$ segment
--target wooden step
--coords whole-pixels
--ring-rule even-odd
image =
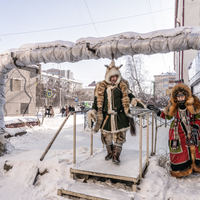
[[[66,197],[70,199],[79,199],[81,198],[91,200],[134,200],[134,193],[125,191],[123,190],[118,190],[114,188],[109,188],[106,186],[98,185],[91,183],[82,183],[78,181],[74,181],[76,182],[70,184],[66,186],[61,186],[62,189],[58,189],[57,194],[60,196]]]

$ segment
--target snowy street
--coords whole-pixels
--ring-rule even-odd
[[[67,185],[75,182],[70,176],[69,170],[72,165],[73,157],[73,116],[71,116],[58,136],[51,148],[42,162],[39,159],[56,132],[58,128],[64,119],[59,115],[57,115],[53,118],[45,118],[44,123],[41,127],[36,126],[32,128],[27,128],[27,134],[22,136],[8,138],[15,149],[10,149],[10,153],[3,156],[0,160],[0,165],[1,169],[0,174],[0,199],[5,200],[20,200],[31,199],[35,200],[48,199],[67,199],[57,195],[57,190],[61,184]],[[162,200],[160,199],[172,200],[199,199],[200,179],[199,175],[192,175],[189,177],[178,179],[170,177],[164,168],[157,166],[156,161],[156,156],[150,157],[150,164],[146,174],[139,187],[140,189],[137,193],[131,192],[134,199],[139,200],[145,199],[150,200],[155,199]],[[89,157],[90,153],[90,131],[83,131],[83,115],[78,113],[77,118],[77,163]],[[158,133],[157,154],[166,154],[167,148],[168,128],[163,127],[158,129]],[[131,137],[128,131],[127,133],[127,141],[124,145],[125,149],[139,149],[139,127],[137,127],[137,137]],[[94,134],[94,153],[100,151],[102,147],[100,136],[100,131],[96,134]],[[41,174],[45,169],[49,172],[39,176],[34,186],[33,185],[34,178],[38,168]],[[143,129],[143,146],[145,151],[146,145],[146,137],[145,129]],[[5,163],[14,167],[6,172],[3,168]],[[112,162],[110,161],[106,161],[102,160],[102,162]]]

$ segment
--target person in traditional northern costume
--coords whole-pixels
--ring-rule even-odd
[[[88,113],[88,118],[89,126],[91,127],[92,122],[96,122],[94,129],[94,132],[101,130],[101,137],[102,143],[106,145],[107,153],[105,160],[109,160],[112,159],[114,163],[119,163],[120,161],[119,157],[121,153],[123,144],[126,140],[126,131],[131,128],[131,134],[134,135],[135,133],[135,128],[133,119],[130,113],[130,104],[133,106],[138,106],[144,108],[145,106],[141,100],[134,97],[130,89],[127,80],[123,79],[119,70],[122,65],[120,67],[116,67],[113,59],[109,66],[106,65],[107,68],[105,76],[105,80],[96,84],[94,102],[92,108]]]
[[[157,108],[153,105],[148,105],[147,108],[155,111],[158,116],[165,119],[170,119],[174,118],[171,124],[169,131],[169,146],[171,166],[171,175],[175,177],[181,177],[189,175],[193,172],[200,172],[200,101],[195,95],[191,94],[191,91],[188,86],[182,83],[180,83],[173,87],[170,100],[168,106],[162,112]]]

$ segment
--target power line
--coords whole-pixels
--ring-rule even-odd
[[[152,16],[152,20],[154,29],[156,29],[156,27],[153,15],[152,13],[154,13],[152,11],[151,4],[150,0],[149,0],[149,4],[150,14]],[[161,55],[163,60],[163,62],[167,71],[168,71],[167,68],[167,66],[163,55]],[[148,4],[147,0],[146,1],[148,7]],[[161,12],[162,12],[162,11],[161,10]]]
[[[165,29],[165,24],[163,14],[163,12],[161,11],[162,19],[164,27]],[[159,0],[161,10],[162,10],[162,7],[161,0]]]
[[[84,21],[80,10],[78,5],[77,0],[75,0],[76,4],[77,7],[82,21],[84,24]],[[85,25],[84,27],[85,29],[88,35],[89,35],[87,29]]]
[[[99,37],[99,34],[98,33],[95,25],[91,14],[87,4],[86,1],[87,0],[84,0],[85,3],[88,11],[91,19],[96,32],[98,37]]]
[[[130,16],[120,18],[110,19],[112,20],[97,21],[97,22],[81,24],[68,26],[55,28],[48,29],[44,29],[32,31],[19,32],[15,33],[10,33],[2,34],[0,35],[1,37],[4,36],[18,35],[23,34],[35,33],[40,32],[51,31],[64,29],[80,27],[82,26],[93,25],[93,23],[96,24],[98,24],[110,22],[121,20],[137,17],[151,14],[149,13],[150,12],[146,13]],[[175,8],[169,8],[167,9],[160,10],[151,12],[153,13],[157,13],[163,11],[165,11],[170,10]]]

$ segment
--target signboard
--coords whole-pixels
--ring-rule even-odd
[[[52,97],[52,91],[47,91],[47,97]]]
[[[75,97],[75,102],[78,102],[78,97]]]

